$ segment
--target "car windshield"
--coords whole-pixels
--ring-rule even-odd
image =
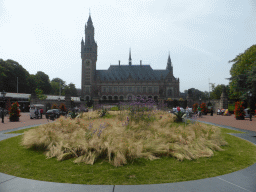
[[[52,110],[48,110],[47,113],[52,112],[54,111]]]

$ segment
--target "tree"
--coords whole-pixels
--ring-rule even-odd
[[[188,88],[188,94],[191,94],[192,95],[192,99],[194,100],[198,100],[199,98],[199,97],[203,100],[207,100],[209,97],[209,93],[207,91],[203,92],[199,90],[194,88],[190,88],[189,90]]]
[[[70,91],[71,96],[73,96],[77,97],[77,90],[75,86],[75,84],[71,83],[68,85],[68,87]]]
[[[35,76],[36,84],[37,88],[43,90],[44,93],[49,94],[51,91],[51,86],[50,82],[49,77],[48,75],[41,71],[38,71]]]
[[[252,81],[254,76],[254,72],[251,73],[251,71],[254,71],[254,66],[256,66],[256,45],[253,45],[244,52],[236,56],[236,58],[230,61],[229,62],[229,63],[234,62],[231,68],[230,73],[231,76],[230,81],[231,79],[230,86],[230,91],[232,98],[241,99],[245,99],[246,95],[246,92],[250,90],[255,94],[253,87],[254,87],[252,83],[256,81]]]
[[[43,90],[36,88],[35,92],[37,96],[37,98],[40,98],[38,99],[43,100],[47,98],[47,96],[43,94]]]
[[[54,95],[59,95],[59,88],[60,86],[58,82],[52,81],[51,82],[51,86],[52,90],[51,88],[51,94]]]
[[[52,87],[51,94],[55,95],[59,95],[60,90],[61,88],[61,95],[65,95],[65,92],[68,88],[65,81],[59,78],[54,78],[53,80],[52,78],[51,85]]]
[[[4,61],[5,60],[0,59],[0,83],[1,81],[0,88],[2,90],[4,90],[8,92],[16,92],[17,90],[17,76],[18,78],[18,92],[28,93],[30,91],[30,87],[28,85],[29,77],[30,75],[27,70],[22,67],[18,62],[12,60],[8,60]]]

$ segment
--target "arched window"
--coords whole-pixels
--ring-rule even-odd
[[[170,88],[168,91],[168,96],[172,96],[172,90]]]

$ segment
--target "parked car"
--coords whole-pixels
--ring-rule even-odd
[[[60,110],[58,109],[51,109],[47,111],[46,114],[46,118],[49,119],[51,115],[52,116],[55,118],[59,118],[60,116]]]

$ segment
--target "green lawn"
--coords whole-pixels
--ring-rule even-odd
[[[170,157],[163,157],[159,159],[151,161],[143,158],[134,160],[126,165],[119,167],[115,167],[104,160],[98,159],[94,165],[80,164],[74,164],[72,159],[57,162],[56,158],[47,159],[42,151],[34,151],[30,149],[26,149],[20,145],[21,140],[23,135],[7,139],[0,142],[1,153],[0,160],[0,172],[24,178],[45,181],[64,183],[99,185],[129,185],[146,184],[169,183],[201,179],[225,174],[240,170],[256,163],[256,146],[251,143],[226,133],[243,133],[237,131],[221,128],[221,134],[225,140],[229,143],[229,145],[220,147],[226,151],[214,151],[214,156],[209,158],[201,158],[197,160],[185,160],[181,162],[174,158]],[[26,130],[21,130],[14,133],[21,133]]]

